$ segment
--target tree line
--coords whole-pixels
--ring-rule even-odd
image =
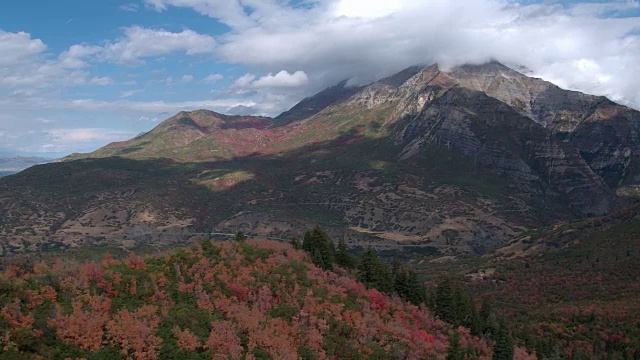
[[[389,263],[380,258],[375,250],[371,248],[366,249],[362,255],[356,255],[350,252],[346,243],[341,238],[336,245],[325,231],[317,227],[305,232],[302,242],[297,239],[292,240],[292,244],[295,248],[305,250],[310,256],[313,263],[324,270],[333,270],[335,265],[354,272],[358,280],[367,286],[389,295],[395,295],[415,305],[426,304],[440,319],[457,327],[462,326],[469,328],[473,334],[490,338],[494,344],[494,352],[493,359],[500,360],[514,359],[514,342],[505,321],[497,315],[490,300],[485,300],[480,307],[476,306],[471,296],[465,292],[460,281],[443,275],[434,287],[427,288],[419,278],[417,273],[396,259]],[[454,329],[449,336],[449,348],[447,360],[458,360],[474,358],[473,354],[466,354],[460,345],[460,335]]]

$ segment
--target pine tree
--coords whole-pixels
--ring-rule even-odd
[[[322,255],[322,254],[318,248],[317,247],[311,255],[311,259],[314,264],[319,267],[323,269],[327,269],[327,266]]]
[[[514,344],[508,329],[504,323],[501,323],[495,336],[494,353],[492,359],[495,360],[513,360],[514,356]]]
[[[436,306],[435,311],[440,318],[445,321],[457,325],[458,314],[457,313],[457,307],[453,285],[451,279],[447,277],[442,277],[439,281],[437,285],[435,297],[435,302]]]
[[[380,259],[375,251],[370,247],[362,256],[358,269],[358,277],[361,282],[370,287],[375,288],[384,293],[390,294],[394,291],[393,276],[390,266]]]
[[[358,267],[358,279],[366,285],[372,286],[375,280],[375,265],[378,260],[377,254],[372,248],[368,248],[364,253],[361,258],[360,263]]]
[[[351,269],[355,267],[355,262],[352,255],[349,252],[347,244],[341,239],[338,243],[335,256],[336,263],[340,266],[346,269]]]
[[[480,312],[480,317],[482,324],[482,332],[486,334],[494,334],[497,332],[498,326],[497,316],[493,308],[493,304],[491,298],[485,298],[483,301]]]
[[[382,260],[378,259],[376,266],[375,279],[375,283],[374,285],[378,290],[387,294],[393,294],[393,275],[390,266]]]
[[[392,268],[394,277],[394,289],[401,299],[406,299],[408,295],[408,279],[407,272],[402,265],[398,265],[398,264],[395,260],[392,264]]]
[[[313,230],[306,232],[303,239],[302,248],[304,250],[311,254],[314,264],[325,270],[332,270],[335,259],[335,248],[333,243],[329,238],[328,234],[316,226]]]
[[[419,279],[417,274],[413,271],[405,268],[402,265],[396,266],[392,263],[392,269],[394,269],[394,291],[403,299],[410,302],[415,305],[418,305],[426,301],[425,290]]]
[[[448,340],[449,344],[447,351],[446,360],[464,360],[464,352],[460,343],[460,335],[457,330],[452,330],[449,334]]]
[[[238,242],[242,242],[242,241],[246,240],[246,236],[243,232],[239,231],[238,231],[235,236],[234,240]]]

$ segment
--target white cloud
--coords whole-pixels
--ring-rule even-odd
[[[106,86],[115,84],[114,80],[108,77],[93,77],[89,82],[90,84],[95,85],[102,86]]]
[[[135,136],[135,132],[100,128],[75,128],[71,129],[56,129],[44,131],[47,135],[54,143],[63,144],[85,142],[93,142],[98,141],[102,142],[109,141],[115,141],[124,140]]]
[[[0,30],[0,66],[13,66],[25,61],[29,61],[33,57],[41,54],[47,49],[46,45],[39,39],[32,39],[30,34],[24,32],[12,33],[5,32]]]
[[[141,121],[150,122],[155,123],[159,121],[159,119],[160,118],[156,117],[140,116],[138,120]]]
[[[604,94],[640,108],[640,85],[636,81],[640,76],[640,36],[638,29],[640,18],[619,16],[640,8],[639,1],[627,0],[577,3],[565,6],[548,2],[523,5],[511,0],[395,0],[318,0],[296,7],[289,2],[246,0],[146,0],[147,4],[160,11],[172,6],[187,7],[228,24],[233,29],[219,38],[216,53],[224,61],[256,68],[266,72],[284,69],[299,69],[309,76],[307,93],[349,78],[355,83],[363,84],[391,74],[411,65],[438,62],[446,66],[483,62],[493,59],[509,64],[526,66],[535,74],[574,89],[590,93]],[[599,72],[580,71],[579,64],[585,61],[597,64]],[[235,85],[246,87],[247,76]]]
[[[245,74],[237,79],[234,83],[232,87],[235,88],[242,88],[249,87],[256,78],[256,76],[252,74]]]
[[[135,89],[131,90],[128,90],[121,93],[120,98],[127,98],[142,92],[145,91],[142,89]]]
[[[162,11],[166,10],[168,6],[185,7],[190,7],[202,14],[212,17],[218,18],[223,22],[228,25],[236,28],[241,27],[247,27],[252,25],[252,22],[246,14],[243,6],[239,1],[233,0],[145,0],[146,4],[152,7],[158,11]]]
[[[0,87],[18,88],[12,92],[32,93],[37,90],[55,85],[64,86],[85,84],[87,76],[86,72],[75,69],[79,66],[72,66],[64,61],[52,60],[47,59],[46,53],[47,47],[40,39],[32,39],[30,34],[22,32],[14,33],[0,31]]]
[[[101,55],[103,59],[119,63],[136,64],[144,63],[142,59],[146,57],[162,55],[178,51],[182,51],[188,55],[211,53],[215,50],[216,43],[213,37],[206,35],[200,34],[192,30],[186,29],[180,32],[172,32],[160,29],[156,30],[134,26],[125,29],[125,36],[121,39],[114,43],[110,43],[103,48]]]
[[[139,7],[139,5],[135,3],[127,3],[129,4],[124,4],[119,6],[118,8],[123,11],[130,12],[137,12]]]
[[[194,76],[189,74],[187,74],[182,76],[181,81],[186,83],[190,82],[194,80]]]
[[[285,70],[283,70],[274,75],[273,72],[259,78],[252,74],[245,74],[237,79],[232,86],[233,89],[239,89],[252,88],[256,89],[263,88],[294,88],[304,86],[308,84],[308,77],[304,71],[298,71],[291,74]]]
[[[307,74],[303,71],[296,71],[295,73],[289,74],[287,71],[283,70],[275,75],[271,73],[256,80],[250,86],[257,88],[267,87],[271,88],[276,87],[290,88],[303,86],[308,84],[308,78]]]
[[[216,73],[217,74],[211,74],[204,78],[203,81],[207,83],[214,83],[223,79],[224,79],[224,76]]]
[[[420,1],[398,1],[376,0],[368,0],[365,7],[361,0],[343,0],[335,3],[333,11],[333,14],[338,17],[345,16],[345,17],[366,18],[370,19],[377,18],[389,15],[399,11],[406,10],[417,7],[420,3]]]
[[[88,63],[86,62],[86,58],[97,54],[101,52],[102,48],[99,46],[94,46],[82,45],[76,44],[71,46],[68,50],[60,54],[58,58],[60,62],[62,67],[70,69],[87,67]]]

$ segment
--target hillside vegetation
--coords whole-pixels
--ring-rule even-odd
[[[640,204],[636,204],[609,215],[556,226],[528,233],[493,253],[480,258],[466,258],[447,263],[417,264],[417,272],[435,284],[435,274],[447,273],[465,276],[461,282],[476,301],[491,301],[492,307],[507,318],[518,342],[539,358],[554,359],[638,359],[640,354]]]
[[[434,255],[453,256],[463,253],[485,254],[527,230],[585,216],[605,214],[625,204],[615,193],[635,195],[640,161],[638,150],[640,112],[602,98],[565,90],[494,62],[476,66],[462,66],[446,71],[436,66],[412,67],[364,87],[348,88],[344,82],[306,99],[277,118],[223,115],[209,110],[181,112],[130,140],[110,144],[90,154],[75,154],[57,163],[34,167],[19,174],[0,179],[0,223],[1,255],[48,251],[108,242],[149,243],[160,246],[181,241],[183,232],[243,232],[283,238],[318,224],[349,241],[350,245],[381,243],[393,246],[399,242],[424,246]]]
[[[455,333],[455,355],[481,359],[491,357],[491,351],[486,342],[470,335],[465,328],[455,329],[434,317],[429,311],[387,296],[356,281],[343,270],[324,271],[310,263],[305,253],[285,244],[268,241],[252,241],[214,244],[206,240],[192,247],[153,257],[141,258],[131,253],[124,261],[116,261],[108,255],[100,262],[71,263],[60,260],[50,264],[40,263],[33,266],[11,266],[0,275],[0,359],[73,358],[110,359],[412,359],[445,358],[449,349],[449,335]]]

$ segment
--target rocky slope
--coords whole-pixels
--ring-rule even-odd
[[[615,103],[605,98],[561,89],[553,84],[542,80],[525,76],[496,62],[478,66],[463,66],[453,70],[451,74],[461,86],[471,89],[481,91],[509,105],[517,111],[549,129],[557,138],[570,144],[579,151],[592,169],[606,181],[608,185],[615,188],[628,185],[637,185],[640,180],[640,155],[638,146],[640,123],[640,112]]]
[[[6,253],[32,249],[56,236],[67,239],[65,246],[75,246],[89,239],[117,238],[137,228],[154,235],[185,229],[241,231],[281,236],[291,235],[317,222],[354,244],[412,242],[431,253],[484,252],[527,229],[575,217],[608,213],[622,203],[613,191],[634,186],[638,112],[603,99],[560,89],[549,83],[522,75],[495,62],[481,66],[465,66],[444,72],[436,66],[413,67],[363,88],[345,88],[343,83],[306,100],[278,118],[227,116],[204,110],[179,113],[151,131],[126,142],[115,143],[90,154],[72,156],[63,163],[40,167],[0,181],[0,230]],[[96,185],[88,185],[84,179],[96,179]]]

